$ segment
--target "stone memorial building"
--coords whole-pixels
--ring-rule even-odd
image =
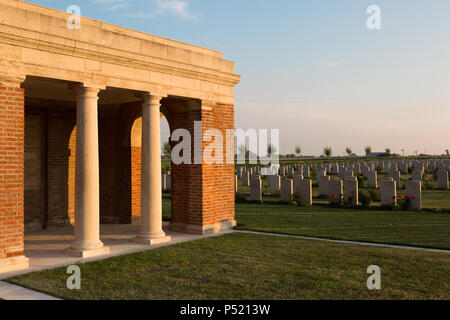
[[[54,225],[74,224],[74,240],[67,253],[83,257],[106,251],[99,237],[99,223],[130,224],[133,216],[141,215],[141,232],[135,236],[138,241],[151,244],[169,240],[162,228],[160,117],[166,117],[171,131],[186,128],[194,138],[194,122],[201,121],[203,133],[210,128],[218,129],[225,134],[226,129],[234,129],[234,87],[241,78],[234,73],[234,63],[224,60],[220,52],[151,35],[87,18],[81,18],[80,29],[67,27],[70,14],[17,0],[0,0],[0,272],[28,267],[28,260],[24,251],[24,232],[29,229],[39,229]],[[171,229],[180,232],[204,234],[235,226],[234,199],[234,165],[225,163],[226,154],[234,152],[234,145],[224,145],[224,164],[171,164]],[[200,141],[200,149],[205,149],[209,142]]]

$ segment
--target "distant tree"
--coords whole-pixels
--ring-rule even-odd
[[[405,149],[400,150],[402,151],[402,154],[404,158],[405,156]]]
[[[390,155],[391,157],[391,149],[390,148],[386,148],[385,151],[389,157]]]
[[[267,148],[267,155],[270,157],[277,152],[277,150],[274,145],[270,144],[269,144]]]
[[[447,156],[450,156],[450,152],[449,149],[446,149],[445,151]]]
[[[324,147],[323,149],[323,153],[326,157],[330,158],[332,155],[332,148],[327,146],[328,147]]]
[[[347,155],[350,156],[353,152],[351,148],[349,147],[347,147],[346,150]]]
[[[372,153],[372,149],[371,146],[366,146],[364,150],[365,150],[366,156],[368,156]]]
[[[165,142],[163,145],[163,154],[168,157],[169,157],[170,160],[171,156],[171,147],[169,142]]]
[[[297,145],[295,148],[295,153],[296,153],[299,158],[302,152],[302,148],[301,150],[300,146]]]

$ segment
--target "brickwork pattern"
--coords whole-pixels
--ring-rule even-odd
[[[24,239],[23,232],[24,226],[23,222],[24,218],[24,149],[24,90],[18,87],[8,87],[0,85],[0,259],[23,255],[24,245]]]

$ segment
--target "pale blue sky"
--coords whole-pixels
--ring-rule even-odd
[[[371,145],[374,151],[381,151],[390,146],[393,152],[401,153],[401,148],[411,154],[415,151],[441,154],[450,147],[450,15],[450,1],[446,0],[281,0],[277,1],[259,0],[107,0],[35,0],[31,2],[62,10],[73,4],[79,5],[84,16],[135,29],[157,35],[222,51],[226,59],[236,61],[236,73],[242,74],[242,82],[236,87],[236,126],[243,128],[280,128],[281,152],[292,152],[297,143],[307,155],[319,155],[326,144],[332,146],[335,154],[342,154],[348,144],[357,153],[362,154],[364,146]],[[371,31],[366,28],[366,8],[373,3],[381,8],[382,30]]]

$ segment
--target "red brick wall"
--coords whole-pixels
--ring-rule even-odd
[[[99,150],[100,172],[100,214],[102,223],[125,224],[131,223],[132,219],[132,215],[140,214],[140,147],[138,151],[132,147],[130,137],[133,124],[136,118],[140,117],[142,108],[140,104],[135,103],[120,105],[101,105],[99,108]]]
[[[171,165],[171,189],[171,222],[176,223],[202,225],[202,166],[194,164],[188,165],[189,164],[175,165]],[[183,111],[176,111],[168,105],[162,108],[163,112],[167,119],[170,127],[170,131],[172,132],[178,129],[185,129],[189,131],[191,135],[191,149],[194,150],[194,121],[201,121],[201,110]],[[194,163],[194,152],[192,152],[192,163]],[[172,147],[176,144],[172,143]]]
[[[181,223],[189,225],[206,226],[219,222],[233,220],[235,216],[234,171],[234,164],[226,165],[226,152],[234,153],[234,145],[224,145],[223,156],[224,154],[223,164],[194,164],[194,152],[192,152],[192,164],[172,165],[171,171],[172,177],[172,223]],[[170,101],[162,110],[168,120],[171,132],[181,128],[186,129],[191,133],[192,141],[192,150],[194,150],[194,121],[202,121],[202,128],[203,132],[211,128],[221,130],[225,142],[227,129],[234,129],[234,106],[217,103],[202,103],[206,107],[201,110],[178,111],[170,106]],[[203,142],[203,151],[207,147],[208,143]]]
[[[74,217],[74,191],[75,177],[76,131],[75,129],[76,115],[74,110],[66,110],[62,108],[54,107],[48,107],[48,119],[47,164],[43,163],[43,166],[48,165],[48,224],[68,224]]]
[[[75,177],[76,155],[76,125],[74,127],[69,140],[69,150],[68,165],[68,178],[67,182],[68,192],[68,207],[67,214],[71,224],[74,224],[75,214]]]
[[[141,147],[131,146],[131,198],[132,216],[140,216],[141,212]]]
[[[23,246],[24,216],[23,208],[24,206],[24,193],[23,189],[24,183],[24,161],[23,157],[24,151],[24,90],[18,87],[8,87],[0,85],[0,258],[5,258],[23,255],[24,245]]]
[[[109,111],[107,107],[100,113],[99,128],[99,150],[100,172],[100,211],[102,223],[125,224],[131,222],[131,151],[130,143],[126,139],[129,128],[128,121],[123,120],[131,116],[129,115],[126,108],[121,108]]]
[[[45,199],[36,199],[32,192],[25,193],[25,228],[36,228],[34,221],[43,222],[36,227],[44,226],[45,221],[49,225],[73,223],[75,208],[75,167],[76,145],[76,114],[75,105],[69,104],[65,105],[60,103],[41,100],[27,99],[27,112],[36,114],[38,110],[45,106],[46,113],[45,118],[48,125],[48,139],[44,142],[47,153],[47,162],[42,161],[42,168],[48,168],[47,178],[48,182],[48,204],[47,218],[44,217]],[[100,206],[102,223],[127,223],[131,222],[132,207],[135,213],[140,213],[140,206],[132,206],[140,201],[140,151],[138,152],[139,158],[134,157],[134,161],[138,163],[138,167],[134,166],[137,172],[132,172],[131,162],[133,157],[130,145],[130,130],[135,118],[139,115],[140,106],[132,105],[116,107],[109,106],[100,108],[99,113]],[[135,194],[131,194],[132,179],[138,182],[133,188]],[[132,178],[133,174],[137,178]],[[47,187],[43,185],[43,190]]]
[[[224,221],[234,220],[235,216],[234,169],[234,164],[226,164],[226,157],[227,153],[232,153],[234,158],[234,138],[232,145],[227,145],[226,140],[226,129],[234,129],[234,106],[218,103],[205,105],[213,110],[204,109],[202,112],[202,128],[203,132],[211,128],[221,130],[224,144],[223,149],[223,164],[202,164],[202,208],[203,213],[202,218],[202,224],[205,226]],[[209,142],[203,142],[203,151],[207,146]]]
[[[26,185],[27,171],[28,169],[26,160],[24,163],[24,175],[25,179],[24,196],[24,223],[25,231],[32,229],[40,229],[44,221],[46,209],[45,203],[46,191],[45,166],[42,165],[45,154],[45,141],[44,132],[42,129],[45,125],[45,110],[41,108],[27,108],[27,101],[25,101],[25,152],[26,154],[27,144],[34,144],[36,136],[40,134],[41,168],[40,172],[41,186],[40,188],[33,188],[27,190]],[[39,119],[41,128],[41,130],[34,129],[34,132],[27,132],[29,129],[29,125],[28,121],[32,121],[31,117],[35,120]],[[27,140],[27,138],[33,140],[33,142]]]

